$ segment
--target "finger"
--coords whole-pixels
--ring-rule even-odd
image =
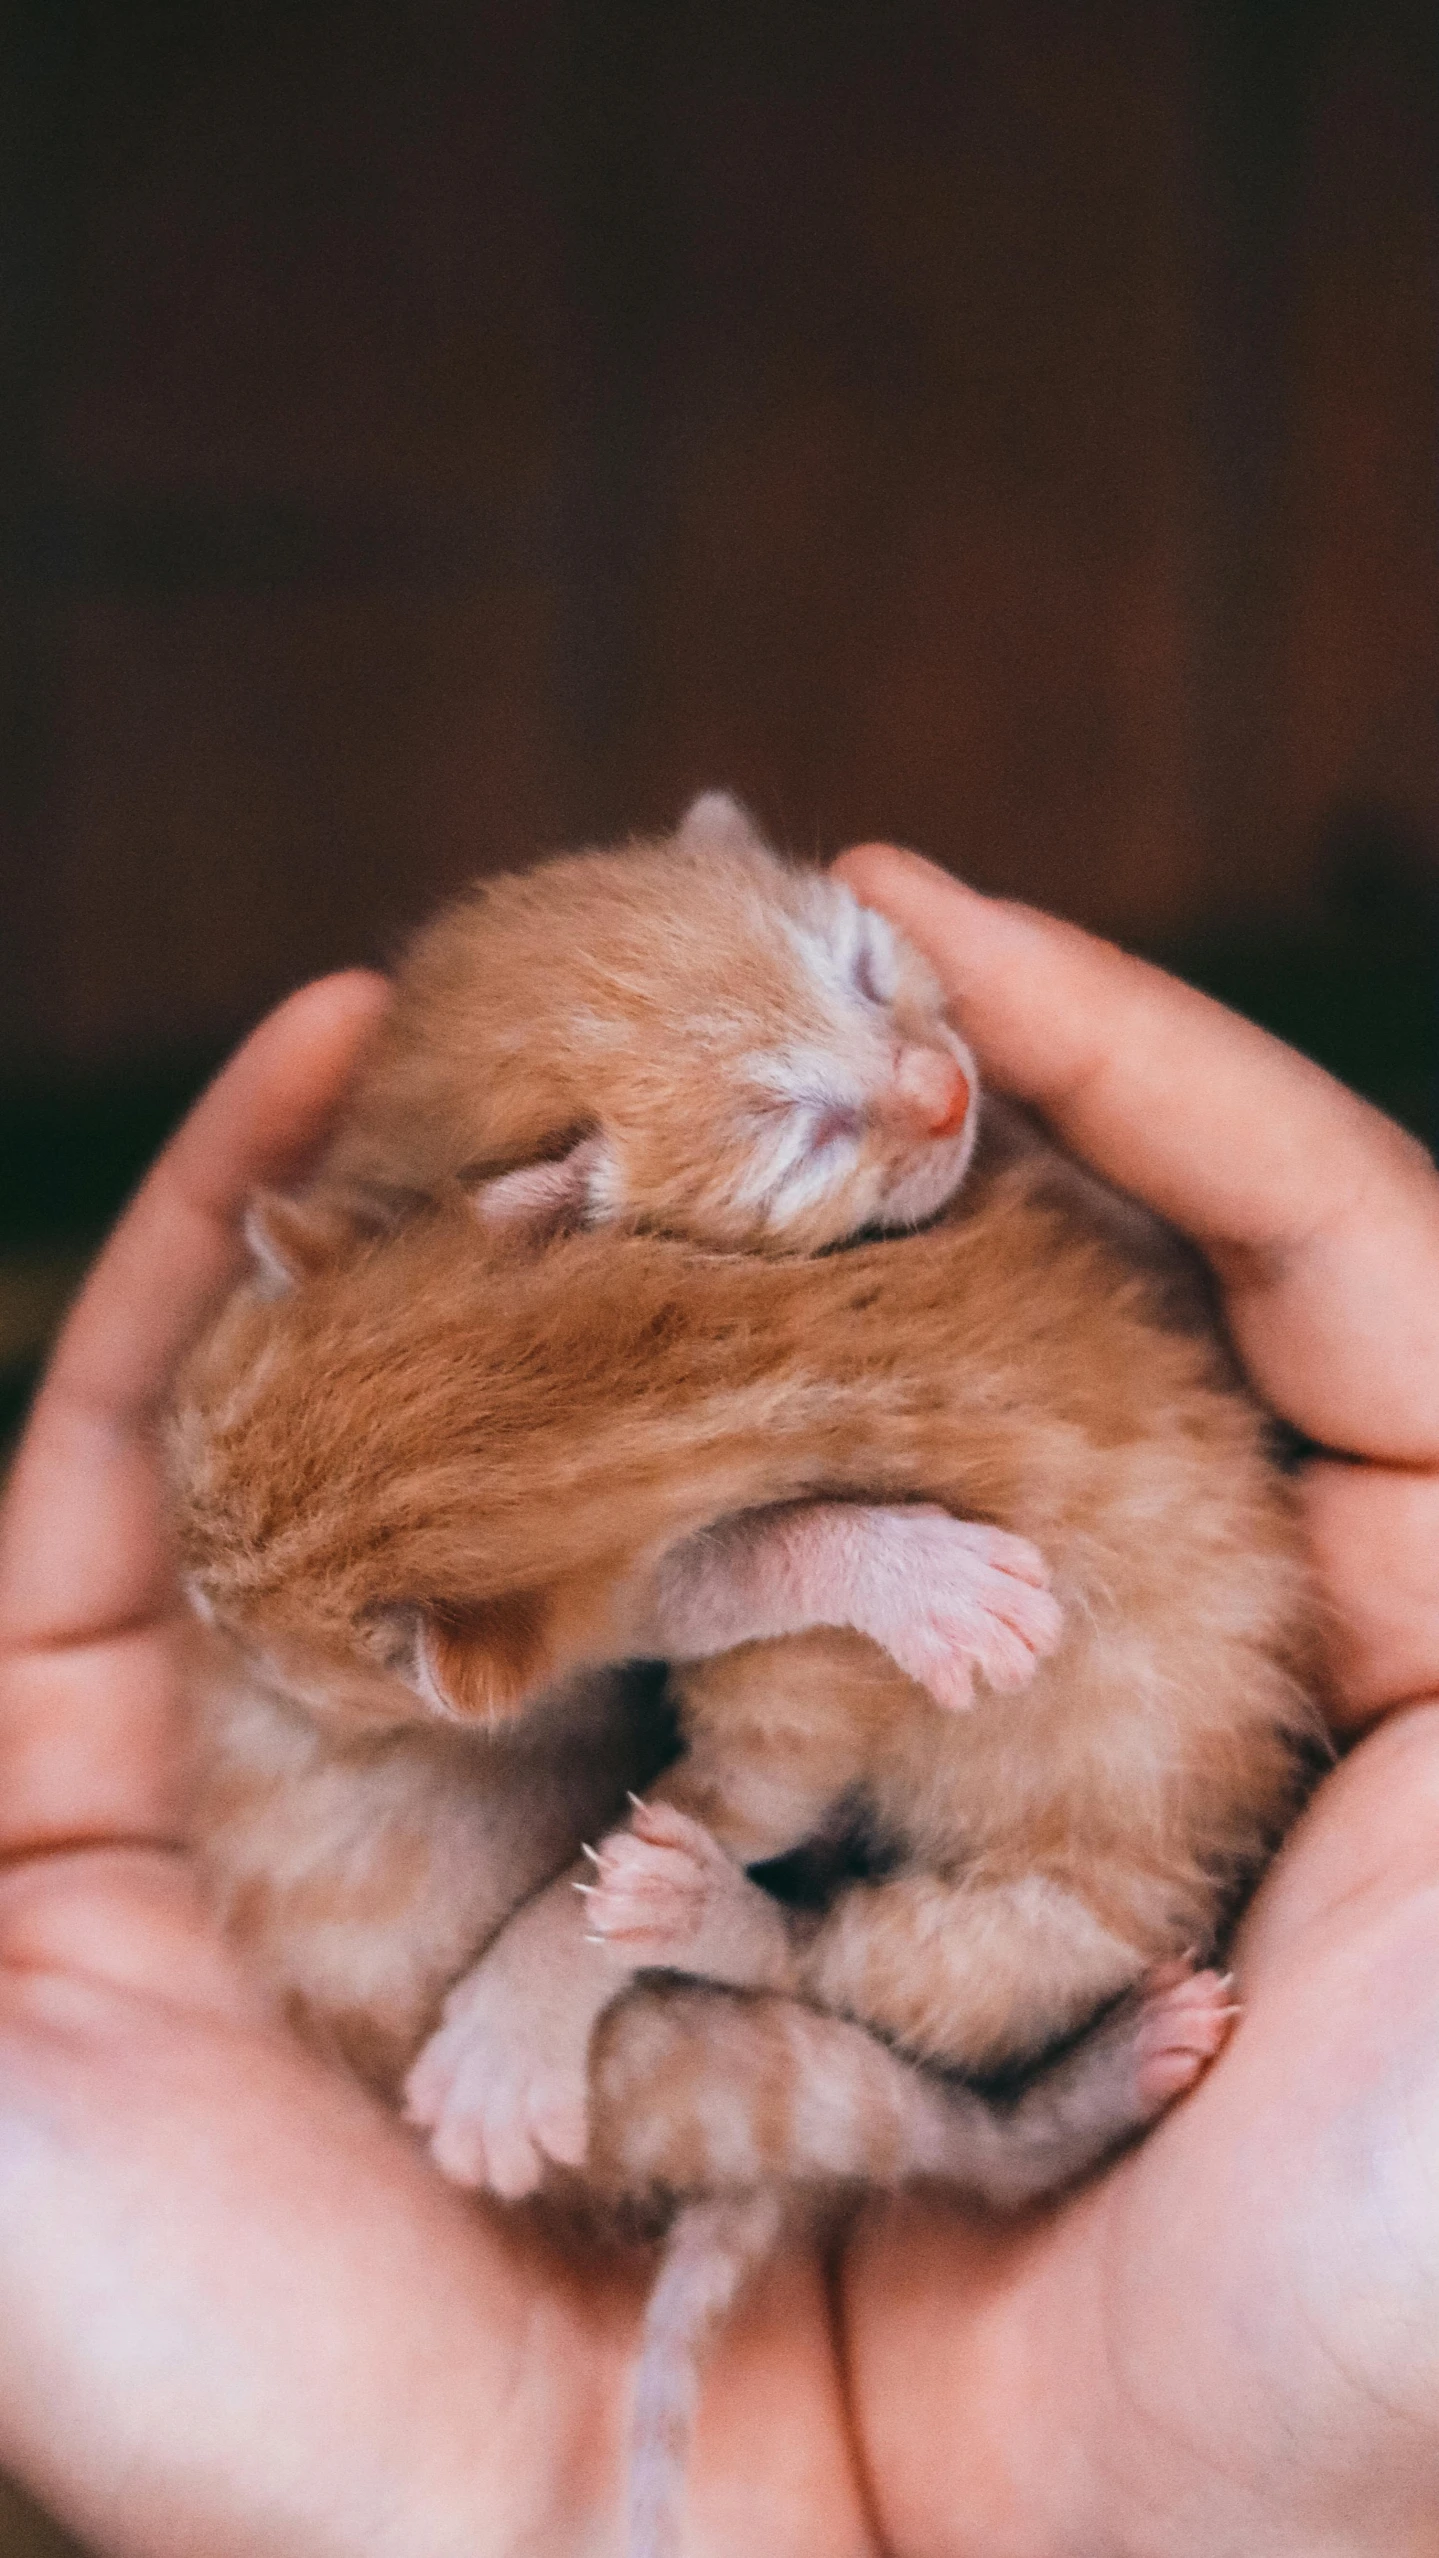
[[[1357,1730],[1391,1707],[1439,1697],[1439,1476],[1426,1472],[1320,1461],[1305,1469],[1302,1487],[1310,1543],[1325,1596],[1331,1715],[1340,1729]]]
[[[99,1410],[110,1421],[132,1422],[149,1414],[165,1393],[176,1361],[239,1264],[238,1221],[255,1186],[295,1178],[325,1134],[356,1067],[358,1055],[389,1000],[385,981],[368,972],[355,971],[315,982],[288,999],[255,1030],[195,1106],[149,1174],[102,1256],[60,1340],[49,1378],[50,1394]]]
[[[1439,1455],[1439,1178],[1422,1146],[1281,1042],[1160,971],[1062,922],[972,892],[912,854],[870,844],[845,855],[838,871],[860,898],[884,911],[932,960],[982,1063],[997,1085],[1036,1107],[1072,1150],[1197,1240],[1224,1284],[1235,1339],[1262,1390],[1280,1411],[1322,1443],[1404,1465]]]
[[[165,1614],[174,1607],[154,1425],[178,1357],[236,1272],[239,1212],[256,1182],[292,1178],[322,1136],[386,997],[381,980],[351,975],[304,990],[262,1025],[205,1095],[146,1181],[102,1256],[67,1326],[17,1459],[0,1529],[0,1854],[106,1839],[168,1838],[175,1830],[184,1775],[174,1708],[180,1636]]]
[[[123,1995],[162,2000],[168,2007],[261,2027],[275,2020],[277,2002],[259,1976],[244,1964],[216,1928],[191,1858],[132,1846],[87,1848],[82,1854],[57,1853],[6,1866],[0,1874],[0,2009],[14,1984],[43,1976],[100,1986]]]
[[[304,988],[257,1029],[195,1107],[151,1171],[103,1252],[62,1334],[17,1460],[5,1509],[0,1566],[0,1644],[85,1640],[141,1622],[162,1600],[166,1566],[152,1428],[181,1355],[233,1278],[240,1261],[239,1218],[254,1186],[293,1178],[322,1138],[387,998],[383,980],[357,971]]]

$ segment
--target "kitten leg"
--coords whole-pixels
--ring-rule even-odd
[[[580,2167],[588,2144],[588,2063],[592,2031],[601,2014],[632,1976],[634,1965],[611,1957],[590,1931],[580,1890],[590,1867],[581,1864],[570,1869],[523,1907],[446,1997],[440,2025],[421,2051],[405,2082],[406,2117],[429,2133],[434,2160],[453,2181],[517,2199],[539,2187],[548,2163]]]
[[[642,1968],[677,1968],[739,1986],[782,1989],[795,1971],[784,1914],[697,1823],[667,1804],[636,1804],[632,1829],[613,1834],[589,1864],[574,1867],[520,1910],[445,2000],[441,2024],[419,2055],[406,2084],[408,2118],[428,2131],[435,2161],[453,2180],[517,2199],[539,2187],[548,2164],[583,2166],[590,2136],[590,2040],[601,2015]]]
[[[677,1981],[645,1985],[608,2011],[596,2037],[590,2174],[600,2189],[618,2199],[737,2190],[774,2181],[895,2188],[917,2178],[943,2181],[999,2207],[1013,2207],[1063,2187],[1159,2116],[1197,2079],[1227,2037],[1235,2010],[1227,1981],[1178,1963],[1156,1972],[1058,2060],[1041,2069],[1013,2102],[998,2102],[907,2061],[861,2026],[787,1998],[742,1996]]]
[[[962,2182],[971,2178],[984,2199],[1004,2207],[1021,2205],[1061,2188],[1163,2114],[1198,2078],[1225,2042],[1238,2011],[1229,1977],[1210,1970],[1194,1971],[1186,1960],[1159,1967],[1057,2061],[1040,2072],[993,2124],[958,2114],[948,2127],[947,2164],[934,2172]]]
[[[644,1637],[657,1655],[674,1659],[707,1657],[746,1642],[827,1625],[855,1630],[875,1641],[944,1707],[959,1711],[971,1705],[976,1672],[995,1690],[1020,1689],[1059,1640],[1063,1623],[1042,1556],[1028,1541],[986,1524],[962,1521],[931,1505],[881,1507],[817,1501],[747,1514],[686,1541],[669,1552],[656,1568]]]
[[[643,1573],[615,1586],[609,1572],[575,1575],[545,1591],[515,1592],[449,1619],[404,1605],[375,1612],[369,1622],[386,1635],[385,1661],[432,1713],[464,1723],[515,1715],[573,1670],[628,1658],[707,1659],[747,1643],[829,1627],[859,1632],[878,1644],[945,1709],[972,1706],[976,1672],[996,1691],[1021,1688],[1059,1639],[1063,1622],[1040,1553],[1028,1541],[925,1505],[886,1508],[835,1502],[789,1505],[724,1522],[673,1547]]]
[[[1000,1883],[952,1882],[929,1874],[909,1873],[845,1888],[801,1953],[802,1992],[881,2031],[918,2056],[952,2066],[979,2070],[1021,2057],[1074,2028],[1143,1975],[1153,1952],[1113,1932],[1077,1892],[1041,1871]]]
[[[798,1970],[782,1905],[752,1881],[702,1824],[661,1798],[634,1804],[631,1824],[602,1842],[587,1896],[590,1928],[635,1969],[664,1968],[729,1987],[786,1992],[796,1985]]]
[[[863,1955],[903,1972],[902,1981],[866,1982],[867,2000],[834,1997],[842,1960],[855,1954],[838,1928],[839,1954],[823,1940],[806,1950],[780,1905],[754,1883],[701,1825],[663,1800],[636,1805],[630,1827],[604,1842],[589,1899],[591,1926],[640,1967],[669,1969],[723,1987],[814,1995],[822,1973],[826,2005],[842,2006],[868,2026],[919,2039],[916,2002],[928,1999],[926,2053],[956,2065],[994,2057],[965,2041],[954,1962],[946,1941],[936,1958],[929,1941],[932,1929],[944,1936],[955,1899],[968,1899],[967,1920],[989,1925],[989,1953],[997,1959],[994,1907],[975,1913],[980,1894],[956,1895],[926,1876],[913,1893],[892,1886],[852,1887],[837,1906],[854,1926],[868,1929]],[[1072,2154],[1087,2161],[1091,2136],[1107,2144],[1149,2118],[1187,2085],[1222,2037],[1230,2010],[1217,1976],[1178,1963],[1151,1974],[1143,2003],[1130,2002],[1043,2080],[1054,2104],[1029,2106],[1026,2157],[1038,2191]],[[1106,1995],[1096,1982],[1103,1941],[1090,1914],[1048,1905],[1050,1931],[1063,1928],[1071,1954],[1069,1978],[1058,1987],[1072,2009],[1048,2022],[1050,2037],[1076,2023]],[[1031,1965],[1037,1957],[1032,1893],[1028,1921],[1006,1949],[1023,2039],[1036,2043]],[[1117,1957],[1131,1979],[1143,1968],[1130,1948],[1119,1948]],[[1054,1999],[1059,1968],[1051,1945],[1046,1990]]]
[[[408,2117],[429,2132],[432,2156],[450,2178],[516,2199],[540,2186],[548,2163],[578,2168],[585,2162],[590,2128],[589,2062],[593,2030],[605,2011],[643,1968],[675,1968],[742,1987],[783,1989],[794,1975],[794,1962],[785,1915],[701,1825],[667,1802],[636,1803],[632,1823],[523,1907],[446,1998],[441,2023],[411,2070],[405,2091]]]

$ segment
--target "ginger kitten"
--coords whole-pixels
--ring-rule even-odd
[[[1311,1716],[1309,1599],[1287,1492],[1184,1266],[1148,1223],[993,1111],[979,1155],[976,1071],[923,961],[833,882],[776,863],[729,803],[703,802],[670,845],[574,859],[481,890],[421,937],[353,1115],[308,1198],[258,1206],[259,1279],[195,1362],[176,1442],[193,1585],[236,1647],[204,1824],[235,1926],[262,1946],[300,2013],[391,2086],[466,1960],[408,2090],[449,2172],[514,2195],[580,2166],[606,2192],[767,2192],[790,2178],[943,2172],[998,2196],[1063,2181],[1190,2077],[1223,2032],[1222,1987],[1170,1971],[1004,2114],[905,2066],[857,2024],[920,2060],[980,2072],[1029,2058],[1215,1932],[1292,1806]],[[676,2481],[663,2364],[691,2388],[700,2307],[770,2224],[695,2221],[655,2296],[640,2477],[653,2549],[672,2525]],[[670,1767],[644,1690],[609,1665],[638,1652],[670,1657],[686,1750]],[[744,1870],[820,1849],[826,1888],[789,1907]],[[650,1797],[606,1840],[592,1878],[567,1861],[646,1782]],[[658,1968],[714,1987],[618,1992]]]

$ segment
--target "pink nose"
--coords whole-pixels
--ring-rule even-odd
[[[958,1134],[963,1127],[970,1103],[969,1081],[953,1057],[940,1049],[908,1044],[898,1052],[894,1079],[895,1115],[916,1133],[937,1139]]]

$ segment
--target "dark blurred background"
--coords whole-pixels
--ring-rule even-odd
[[[0,1387],[13,1403],[76,1260],[200,1075],[255,1012],[308,972],[389,952],[408,922],[475,868],[670,820],[699,785],[728,783],[798,849],[882,832],[1177,961],[1427,1128],[1439,847],[1439,489],[1435,468],[1435,39],[1433,0],[1054,0],[725,0],[355,0],[31,2],[9,10],[0,163],[4,907],[0,931]]]
[[[476,868],[671,820],[698,786],[728,783],[798,849],[884,832],[1170,959],[1302,1044],[1430,1134],[1439,859],[1439,497],[1436,493],[1435,36],[1433,0],[1054,0],[724,0],[329,0],[31,1],[6,12],[0,108],[0,827],[0,1426],[15,1413],[82,1253],[200,1077],[254,1013],[310,971],[387,954],[410,920]],[[15,2508],[0,2549],[53,2547]]]

